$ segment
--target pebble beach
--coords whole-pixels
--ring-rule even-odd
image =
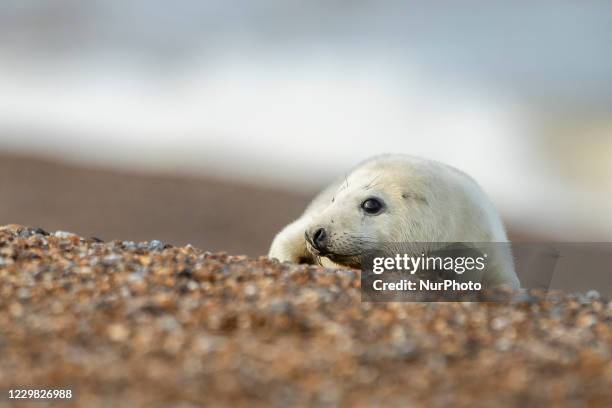
[[[360,270],[332,270],[306,265],[281,264],[274,260],[207,252],[189,245],[177,247],[163,242],[104,241],[61,231],[52,232],[16,225],[0,226],[0,391],[0,406],[160,407],[239,406],[343,406],[358,407],[381,406],[470,406],[575,406],[612,407],[612,303],[594,293],[587,296],[557,292],[527,292],[501,303],[370,303],[361,301]],[[52,401],[8,400],[7,389],[72,389],[73,399]]]

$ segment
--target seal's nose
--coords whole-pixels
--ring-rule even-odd
[[[324,250],[325,247],[327,243],[327,233],[325,229],[323,228],[317,228],[312,237],[313,242],[313,246],[318,250],[320,251]]]

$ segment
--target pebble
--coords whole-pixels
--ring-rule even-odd
[[[17,292],[17,297],[21,300],[25,300],[30,298],[31,296],[30,291],[26,288],[21,287]]]
[[[111,324],[108,328],[108,334],[110,338],[114,341],[120,342],[124,341],[128,338],[129,334],[129,331],[124,325],[117,323],[113,324]]]
[[[495,330],[501,330],[507,326],[510,323],[509,320],[503,317],[495,317],[491,322],[491,327]]]
[[[140,272],[135,272],[128,275],[128,281],[133,283],[142,282],[144,279],[144,274]]]
[[[600,299],[601,296],[597,290],[592,289],[587,292],[585,296],[586,296],[587,299],[591,300],[595,300]]]
[[[124,241],[123,240],[122,245],[126,250],[135,250],[137,247],[136,243],[133,241]]]
[[[257,294],[257,289],[255,285],[250,284],[245,287],[245,291],[244,292],[246,296],[253,296]]]
[[[49,234],[48,232],[43,229],[39,227],[34,229],[33,228],[34,233],[45,236],[48,236]]]
[[[70,232],[58,230],[59,231],[54,232],[53,235],[53,236],[58,238],[65,239],[78,236],[75,234]]]
[[[151,240],[148,245],[148,249],[152,251],[160,251],[164,249],[164,245],[161,241],[157,240]]]
[[[122,260],[122,256],[118,254],[109,254],[103,258],[103,263],[107,264],[108,265],[112,265],[117,263]]]

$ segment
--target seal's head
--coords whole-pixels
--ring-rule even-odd
[[[351,174],[339,188],[325,209],[313,217],[305,233],[308,251],[315,257],[325,257],[338,264],[360,268],[362,255],[369,251],[378,250],[387,243],[398,242],[412,229],[410,213],[411,200],[406,199],[417,196],[412,192],[407,192],[404,183],[398,183],[392,172],[365,171]]]

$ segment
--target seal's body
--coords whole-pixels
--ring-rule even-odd
[[[506,232],[498,213],[476,182],[466,174],[450,166],[437,162],[416,157],[395,154],[374,157],[358,165],[344,178],[334,183],[319,194],[310,204],[300,218],[287,226],[274,238],[269,253],[269,257],[297,263],[320,263],[327,267],[360,266],[360,257],[367,251],[380,249],[381,245],[397,243],[440,243],[463,242],[476,243],[507,242]],[[511,252],[508,245],[491,246],[496,253],[494,264],[488,266],[486,280],[491,286],[504,285],[514,288],[519,288],[519,282],[514,270]]]

